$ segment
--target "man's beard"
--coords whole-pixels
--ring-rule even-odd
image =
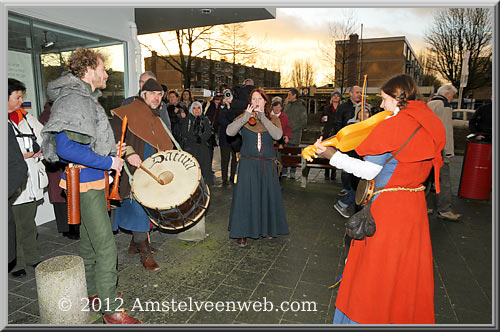
[[[158,111],[160,107],[161,103],[157,103],[159,104],[155,106],[157,107],[153,107],[152,105],[147,105],[149,106],[151,110],[156,111]]]

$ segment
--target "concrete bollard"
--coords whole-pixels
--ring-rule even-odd
[[[179,240],[190,241],[196,241],[196,242],[204,240],[206,236],[205,229],[205,216],[203,215],[199,221],[192,227],[178,234],[177,237]]]
[[[83,260],[80,256],[70,255],[64,255],[51,258],[42,262],[36,267],[35,271],[41,324],[90,324],[92,317],[91,311],[89,310],[86,280]]]

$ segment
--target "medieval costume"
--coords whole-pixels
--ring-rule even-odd
[[[106,301],[107,306],[102,306],[101,310],[108,315],[113,316],[120,303],[118,299],[117,282],[117,249],[109,221],[105,192],[105,170],[111,169],[113,162],[112,156],[116,154],[116,142],[105,111],[97,99],[103,94],[97,89],[93,89],[90,84],[70,73],[64,73],[61,77],[49,83],[48,88],[48,95],[54,102],[49,120],[42,131],[43,142],[42,148],[45,158],[50,162],[60,161],[85,166],[80,169],[80,211],[81,215],[80,240],[80,255],[83,259],[89,300],[98,296],[101,301]],[[66,188],[66,175],[64,172],[60,184],[61,188]]]
[[[124,157],[128,169],[133,176],[136,168],[128,162],[127,158],[135,154],[143,161],[158,151],[172,150],[172,143],[159,115],[159,111],[151,109],[142,98],[138,97],[128,105],[120,107],[111,111],[113,117],[111,125],[116,136],[120,136],[124,117],[127,116],[128,123],[125,135],[125,141],[127,145]],[[119,191],[122,202],[115,210],[113,223],[113,227],[115,231],[120,227],[134,232],[134,236],[130,242],[129,253],[141,253],[141,261],[146,269],[155,271],[159,268],[150,254],[158,251],[151,249],[148,239],[136,239],[140,235],[147,235],[150,229],[150,220],[140,203],[133,199],[131,193],[130,178],[126,171],[120,177]],[[151,85],[155,86],[150,78],[143,86],[143,91],[161,91],[161,86],[155,81],[158,90],[149,90]]]
[[[369,162],[380,168],[375,178],[375,187],[394,190],[383,191],[375,197],[370,208],[377,228],[374,235],[363,240],[352,240],[335,305],[337,309],[333,323],[354,322],[364,324],[434,324],[434,295],[433,262],[425,196],[422,184],[434,166],[437,191],[439,188],[439,169],[442,164],[441,152],[445,143],[445,131],[438,117],[421,101],[409,101],[407,107],[403,109],[396,108],[394,115],[378,124],[366,139],[355,149],[358,154],[365,157],[365,161],[356,160],[360,163]],[[341,159],[351,158],[337,151],[329,162],[333,165],[344,169]],[[402,147],[419,125],[421,127],[398,154],[390,162],[385,163],[398,149]]]
[[[258,113],[259,121],[253,126],[247,123],[251,113],[244,112],[229,125],[226,131],[228,135],[233,136],[241,130],[243,141],[237,171],[237,182],[234,188],[230,216],[229,229],[231,238],[243,238],[250,237],[256,239],[260,237],[284,235],[289,233],[283,203],[276,163],[276,156],[274,148],[274,140],[279,140],[282,135],[281,124],[278,117],[272,116],[269,120],[262,112]]]

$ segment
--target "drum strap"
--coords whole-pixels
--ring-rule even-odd
[[[176,146],[177,150],[182,151],[182,149],[179,144],[175,139],[168,127],[165,124],[161,118],[159,118],[165,130],[174,144]]]

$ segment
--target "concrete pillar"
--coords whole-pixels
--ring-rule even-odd
[[[87,289],[83,259],[79,256],[71,255],[64,255],[51,258],[42,262],[36,267],[35,271],[41,324],[90,324],[93,312],[89,310]]]
[[[179,240],[190,241],[194,241],[196,242],[204,240],[206,236],[205,229],[205,215],[203,215],[199,221],[192,227],[178,234],[177,237]]]

